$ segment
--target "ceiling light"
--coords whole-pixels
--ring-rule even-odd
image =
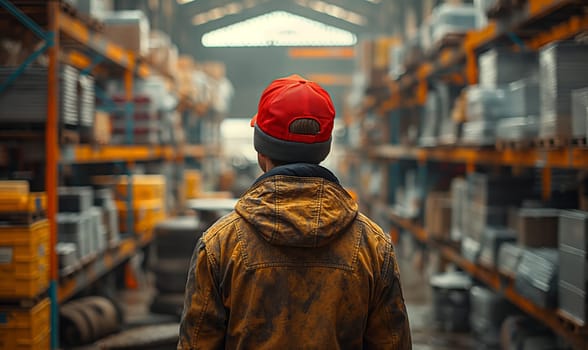
[[[246,47],[285,46],[352,46],[356,44],[357,38],[355,34],[314,20],[282,11],[277,11],[246,20],[205,34],[202,38],[202,44],[206,47]]]

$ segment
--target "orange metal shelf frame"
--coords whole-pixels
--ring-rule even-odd
[[[442,162],[507,166],[528,167],[537,167],[583,169],[588,168],[588,149],[571,147],[551,150],[546,150],[534,148],[523,150],[508,150],[499,151],[495,149],[480,149],[461,147],[433,148],[429,149],[387,145],[377,147],[369,152],[372,157],[391,160],[402,159],[415,159],[421,161],[425,161],[429,160]]]
[[[59,22],[58,26],[60,31],[70,37],[77,41],[84,46],[93,50],[117,65],[127,70],[133,71],[136,69],[137,74],[141,77],[146,77],[151,73],[151,69],[147,64],[138,62],[137,58],[134,53],[119,46],[113,43],[101,34],[92,32],[83,22],[60,10],[59,17]]]
[[[112,269],[134,255],[140,249],[147,245],[153,238],[153,233],[146,233],[134,238],[123,239],[116,247],[112,247],[102,254],[91,257],[88,261],[82,262],[79,267],[65,273],[60,280],[58,291],[57,300],[61,303],[69,299]]]
[[[175,156],[175,149],[170,146],[152,146],[142,145],[100,146],[96,147],[88,145],[77,145],[70,149],[68,153],[67,149],[62,152],[60,161],[67,163],[93,163],[116,162],[127,162],[143,161],[159,159],[169,159]]]
[[[404,229],[414,235],[416,239],[422,242],[427,243],[432,247],[439,250],[444,258],[452,262],[474,277],[501,294],[507,299],[528,314],[547,325],[558,334],[571,343],[575,349],[588,349],[588,327],[579,325],[571,320],[561,317],[557,311],[540,307],[536,305],[518,293],[514,288],[513,280],[499,274],[496,270],[485,268],[469,261],[463,257],[454,249],[442,243],[438,242],[427,241],[428,234],[421,226],[409,220],[391,215],[391,220]]]

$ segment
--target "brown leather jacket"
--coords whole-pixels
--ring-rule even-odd
[[[358,212],[357,204],[339,184],[322,178],[277,175],[260,180],[238,201],[234,212],[221,219],[204,234],[195,251],[187,283],[186,302],[181,324],[179,349],[411,349],[409,325],[399,279],[399,274],[391,240],[376,224]]]

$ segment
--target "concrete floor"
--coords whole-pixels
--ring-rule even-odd
[[[449,333],[437,331],[432,321],[431,291],[428,282],[430,270],[420,271],[418,259],[409,259],[405,257],[399,261],[399,265],[401,273],[401,281],[411,328],[411,332],[413,344],[413,350],[462,350],[479,349],[474,340],[469,334]]]

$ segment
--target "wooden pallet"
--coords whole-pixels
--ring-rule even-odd
[[[570,140],[570,144],[573,146],[580,148],[587,148],[588,146],[587,138],[585,137],[581,137],[577,138],[574,138]]]
[[[36,211],[34,212],[0,212],[0,223],[7,223],[13,225],[30,225],[38,221],[46,218],[46,211]]]
[[[549,137],[539,138],[535,140],[535,145],[539,148],[551,150],[556,149],[560,149],[566,147],[570,145],[571,141],[569,138],[560,137],[554,136],[556,137]]]
[[[531,148],[535,145],[534,141],[529,139],[522,139],[520,140],[497,140],[495,145],[497,150],[501,151],[508,150],[517,150],[515,151],[525,150]]]

